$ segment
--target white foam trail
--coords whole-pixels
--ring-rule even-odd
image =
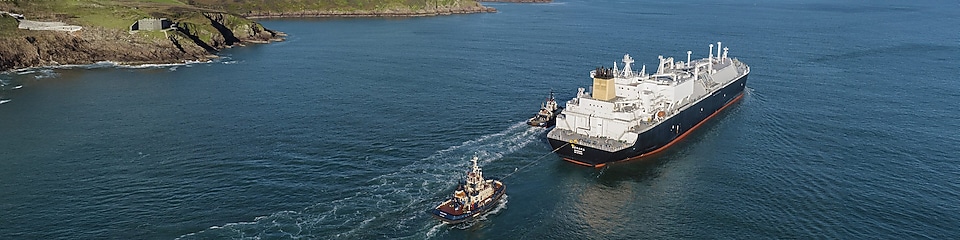
[[[152,64],[130,65],[116,65],[114,66],[118,68],[133,69],[142,69],[155,68],[159,68],[176,67],[185,65],[188,63],[174,63],[172,64]]]
[[[437,192],[453,186],[456,176],[466,168],[469,159],[476,155],[485,163],[493,162],[528,145],[529,143],[537,141],[537,136],[545,130],[541,128],[531,128],[523,122],[519,122],[502,131],[485,135],[439,151],[425,158],[416,160],[391,172],[371,178],[361,190],[347,197],[330,202],[318,203],[299,212],[287,211],[260,217],[249,223],[230,223],[216,229],[212,228],[195,233],[184,235],[180,238],[206,238],[200,235],[207,233],[220,237],[231,236],[237,237],[271,235],[282,233],[294,238],[303,237],[281,230],[289,228],[307,228],[306,232],[337,232],[332,236],[310,236],[306,238],[363,238],[366,229],[379,228],[394,230],[416,228],[408,222],[430,218],[424,211],[437,203]],[[430,225],[425,226],[428,236],[434,236],[443,228],[436,226],[430,226],[440,221],[428,221]],[[507,196],[504,197],[499,205],[481,218],[498,213],[505,207]],[[496,176],[497,172],[489,175]]]
[[[38,74],[33,77],[36,79],[51,78],[55,78],[60,75],[58,74],[51,69],[43,69],[39,70]]]
[[[432,226],[427,232],[426,234],[426,238],[432,238],[436,236],[436,234],[440,229],[442,226],[446,225],[438,220],[436,225]]]
[[[504,194],[504,195],[498,202],[497,206],[493,209],[488,212],[481,215],[477,217],[472,220],[457,224],[453,225],[453,227],[459,229],[463,230],[464,229],[468,229],[478,223],[487,220],[488,216],[496,215],[497,214],[504,209],[506,209],[508,195]]]
[[[213,63],[213,60],[199,61],[190,60],[179,63],[147,64],[126,64],[110,61],[102,61],[91,64],[71,64],[37,67],[11,70],[11,72],[21,75],[32,74],[39,72],[44,73],[35,77],[39,79],[40,78],[56,77],[56,75],[50,76],[44,76],[56,69],[91,69],[110,68],[133,69],[144,69],[167,68],[171,68],[171,71],[175,71],[176,67],[183,66],[191,67],[195,64]]]

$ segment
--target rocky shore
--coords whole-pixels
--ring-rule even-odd
[[[76,35],[63,32],[47,31],[35,31],[18,38],[7,38],[0,40],[0,70],[6,70],[35,67],[51,66],[67,64],[88,64],[100,61],[112,61],[124,64],[136,64],[180,62],[190,60],[205,60],[214,56],[195,44],[179,44],[183,41],[190,41],[174,34],[168,41],[151,40],[138,37],[124,32],[95,27],[89,27],[84,29],[82,33]]]
[[[76,10],[59,8],[56,1],[19,3],[0,2],[0,11],[10,12],[0,15],[0,72],[18,69],[62,65],[80,65],[106,61],[127,65],[175,63],[190,61],[204,61],[214,58],[220,50],[234,46],[252,43],[266,43],[274,41],[282,41],[286,34],[264,28],[261,24],[249,19],[260,18],[320,17],[413,17],[496,12],[495,8],[483,6],[474,0],[457,0],[432,7],[395,5],[374,10],[366,10],[350,7],[335,9],[354,9],[350,10],[325,10],[294,8],[299,10],[278,10],[291,8],[278,2],[270,7],[285,6],[268,11],[260,7],[269,2],[258,0],[236,0],[225,5],[213,0],[190,1],[188,5],[173,5],[157,4],[150,1],[108,2],[77,0],[88,4],[79,4]],[[123,28],[130,20],[93,18],[105,24],[88,24],[81,20],[86,15],[94,15],[98,12],[111,11],[115,14],[119,11],[129,14],[148,14],[156,18],[168,18],[175,23],[171,29],[133,32]],[[47,21],[60,24],[67,22],[70,31],[16,29],[20,21],[40,23]],[[523,2],[538,2],[543,0],[501,0]]]
[[[181,63],[187,61],[203,61],[215,58],[218,51],[228,47],[250,43],[265,43],[273,41],[282,41],[285,34],[267,29],[255,22],[239,23],[229,21],[240,17],[222,13],[203,13],[204,18],[210,19],[208,23],[179,22],[175,28],[163,31],[155,31],[153,36],[94,26],[86,26],[82,30],[73,32],[18,30],[15,35],[0,37],[0,72],[15,69],[73,64],[89,64],[104,61],[116,62],[120,64],[129,65],[164,63]]]

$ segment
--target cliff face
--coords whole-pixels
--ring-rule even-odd
[[[191,60],[209,60],[218,50],[234,45],[246,43],[260,43],[281,40],[283,34],[263,28],[260,24],[232,15],[220,13],[201,13],[206,21],[181,22],[177,29],[164,32],[152,32],[151,35],[97,27],[84,27],[81,31],[70,33],[66,32],[44,31],[16,30],[15,34],[0,37],[0,71],[23,68],[67,64],[88,64],[100,61],[112,61],[127,64],[162,63],[173,63]]]
[[[21,30],[24,34],[20,37],[14,37],[0,39],[0,70],[66,64],[87,64],[102,61],[113,61],[133,64],[142,63],[155,63],[178,62],[186,60],[202,60],[208,58],[208,52],[194,44],[182,44],[182,39],[174,34],[169,40],[156,40],[129,34],[125,32],[100,28],[85,28],[82,32],[72,33],[48,31],[31,31]]]
[[[82,30],[76,32],[34,31],[16,29],[17,21],[10,17],[0,13],[0,71],[23,68],[67,64],[88,64],[100,61],[111,61],[127,64],[158,63],[176,63],[188,60],[205,60],[215,57],[214,53],[224,48],[245,43],[262,43],[282,40],[283,33],[270,30],[245,17],[400,17],[445,15],[465,13],[496,12],[494,8],[483,6],[475,0],[348,0],[326,1],[304,0],[209,0],[165,1],[132,0],[126,1],[72,0],[67,5],[62,1],[0,1],[0,10],[25,14],[29,20],[56,21],[82,26]],[[177,23],[175,29],[164,31],[143,31],[136,33],[129,33],[124,29],[135,20],[146,18],[167,18]],[[539,0],[516,0],[521,1],[543,1]]]
[[[247,43],[263,43],[271,41],[280,41],[285,34],[267,29],[260,24],[235,15],[220,13],[202,13],[203,21],[185,22],[178,24],[178,32],[194,40],[196,44],[213,51],[238,44]]]

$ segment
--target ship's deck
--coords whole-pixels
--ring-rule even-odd
[[[548,133],[548,137],[565,141],[574,144],[585,146],[610,152],[615,152],[626,148],[633,145],[633,143],[612,139],[599,137],[591,137],[586,135],[573,132],[573,131],[561,129],[554,129],[557,131],[551,131]]]
[[[456,208],[454,206],[453,200],[447,200],[437,207],[437,209],[448,214],[455,215],[461,215],[464,213],[463,208],[464,207]]]

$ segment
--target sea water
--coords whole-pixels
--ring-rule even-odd
[[[491,4],[499,13],[413,18],[359,19],[263,19],[265,27],[289,33],[288,41],[227,49],[216,62],[130,68],[106,66],[37,69],[1,74],[0,131],[0,238],[23,239],[320,239],[437,238],[444,239],[823,238],[958,238],[960,218],[960,106],[960,43],[960,6],[951,1],[769,1],[729,0],[714,2],[572,0],[543,4]],[[719,41],[752,69],[743,99],[660,156],[593,169],[565,162],[552,154],[543,130],[523,125],[552,89],[562,104],[591,83],[587,72],[599,66],[611,66],[626,53],[637,59],[633,69],[656,66],[657,55],[706,57],[709,44]],[[506,177],[507,197],[494,212],[471,224],[446,225],[424,213],[449,196],[473,156],[478,156],[486,177]]]

